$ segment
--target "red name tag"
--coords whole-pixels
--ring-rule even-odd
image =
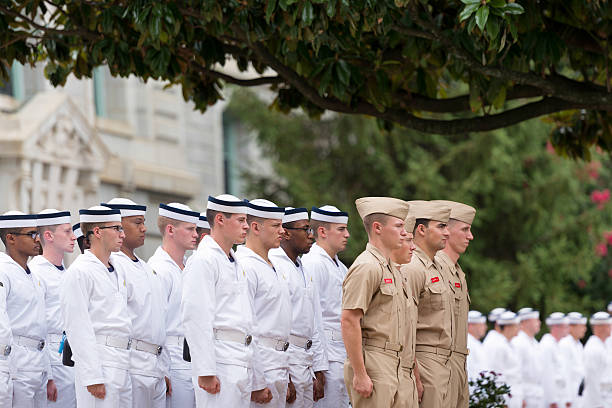
[[[393,280],[391,279],[384,279],[384,283],[393,283]]]
[[[455,287],[457,288],[461,288],[461,284],[459,283],[455,283]]]
[[[437,277],[433,277],[432,279],[431,277],[431,282],[434,283],[439,282],[439,278]]]

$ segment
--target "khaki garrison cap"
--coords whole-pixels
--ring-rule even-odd
[[[404,221],[408,215],[410,207],[406,201],[400,199],[388,197],[364,197],[356,200],[355,202],[358,213],[362,219],[371,214],[379,213],[395,217]]]
[[[410,215],[414,216],[417,219],[421,219],[432,220],[446,223],[449,221],[451,209],[446,205],[430,201],[414,200],[416,201],[409,201],[410,209]]]
[[[475,217],[476,209],[468,205],[461,203],[452,201],[444,200],[433,200],[432,202],[441,204],[445,205],[451,209],[450,216],[451,219],[454,219],[471,225]]]
[[[407,232],[412,234],[414,231],[415,226],[416,222],[416,218],[412,215],[409,213],[407,217],[405,218],[404,223],[405,221],[404,228]]]

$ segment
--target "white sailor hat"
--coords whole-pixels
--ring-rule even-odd
[[[607,309],[609,311],[607,312],[612,313],[612,301],[608,304]]]
[[[313,206],[311,210],[311,219],[313,220],[331,223],[344,224],[348,224],[348,213],[339,210],[337,207],[329,205],[325,205],[320,208]]]
[[[41,227],[44,226],[58,225],[62,224],[71,223],[70,215],[70,211],[61,211],[54,209],[45,209],[37,214],[37,226]]]
[[[498,317],[504,312],[507,310],[504,308],[498,307],[500,308],[495,308],[489,312],[488,317],[489,322],[496,322]]]
[[[167,204],[159,203],[159,216],[161,216],[180,221],[195,224],[197,225],[199,219],[200,213],[194,211],[188,206],[184,204],[174,202]]]
[[[93,223],[116,222],[121,222],[121,212],[117,209],[112,209],[108,207],[102,206],[94,206],[87,209],[83,209],[79,210],[80,223]]]
[[[520,320],[516,313],[515,313],[511,311],[505,311],[499,315],[497,319],[496,323],[500,325],[508,325],[519,324]]]
[[[612,324],[612,317],[608,313],[604,311],[594,313],[590,318],[589,322],[591,326],[596,325],[605,325]]]
[[[210,229],[210,225],[204,213],[200,213],[199,218],[197,224],[197,228]]]
[[[26,214],[22,212],[18,211],[8,211],[1,215],[0,216],[0,229],[11,228],[18,228],[37,227],[37,215],[33,214]]]
[[[208,197],[207,210],[211,210],[226,213],[247,214],[247,205],[246,201],[229,194],[223,194],[215,197],[211,196]]]
[[[72,226],[72,230],[75,235],[77,239],[83,236],[83,233],[80,227],[80,223],[77,223]]]
[[[256,200],[247,201],[247,214],[253,216],[268,219],[275,219],[282,220],[284,216],[285,211],[285,207],[279,207],[271,201],[264,199],[254,199]]]
[[[582,315],[581,313],[577,312],[571,312],[567,314],[567,316],[570,325],[585,324],[587,323],[587,318]]]
[[[560,325],[562,325],[569,324],[569,320],[564,313],[558,312],[553,312],[546,318],[545,322],[547,326]]]
[[[471,310],[468,314],[468,323],[486,323],[487,318],[480,312],[475,310]]]
[[[285,207],[284,215],[282,220],[283,224],[301,220],[309,220],[309,216],[307,208],[301,208]]]
[[[129,199],[125,198],[114,198],[107,203],[101,203],[100,205],[108,207],[114,209],[120,210],[122,217],[139,216],[144,216],[146,213],[146,206],[137,204],[133,201]]]
[[[521,322],[526,320],[533,319],[539,319],[540,314],[538,313],[540,312],[529,307],[527,307],[520,309],[517,313]]]

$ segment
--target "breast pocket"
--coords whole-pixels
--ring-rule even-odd
[[[391,283],[387,283],[380,285],[378,298],[379,310],[384,313],[391,314],[393,311],[394,296],[396,295],[397,291],[395,286]]]
[[[426,300],[425,305],[428,309],[433,310],[441,310],[444,308],[443,301],[443,293],[444,289],[443,289],[442,285],[433,285],[426,288],[425,294]]]

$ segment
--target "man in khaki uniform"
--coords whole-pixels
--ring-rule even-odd
[[[366,197],[356,200],[356,207],[362,219],[369,238],[365,251],[361,253],[350,267],[343,283],[342,310],[341,320],[342,334],[348,358],[344,367],[344,378],[349,397],[353,408],[372,407],[378,408],[393,407],[405,407],[409,398],[406,394],[401,366],[401,358],[407,331],[406,304],[407,296],[403,288],[403,280],[399,272],[392,264],[390,258],[392,251],[398,248],[407,236],[404,226],[404,220],[408,214],[409,206],[405,201],[386,197]]]
[[[449,238],[445,248],[437,253],[436,259],[441,266],[445,279],[449,282],[450,288],[454,295],[453,311],[455,324],[452,330],[453,336],[451,361],[451,373],[449,401],[448,408],[469,408],[469,391],[466,367],[466,358],[468,353],[467,342],[467,324],[470,301],[465,275],[458,262],[459,258],[466,250],[473,237],[471,227],[476,211],[472,206],[456,202],[441,200],[437,200],[433,202],[445,205],[451,209],[448,226]]]
[[[405,337],[403,350],[400,356],[401,362],[402,377],[400,377],[400,388],[406,391],[408,399],[408,407],[418,407],[418,394],[416,384],[417,379],[420,383],[418,371],[416,366],[415,349],[416,325],[418,314],[417,303],[411,293],[406,277],[402,276],[403,280],[403,288],[407,297],[406,302],[406,316],[407,326],[405,332]],[[410,263],[415,248],[413,231],[415,226],[415,219],[412,215],[408,215],[405,220],[404,228],[407,232],[407,236],[403,241],[401,247],[391,252],[391,259],[395,268],[399,270],[402,265]]]
[[[449,236],[447,225],[451,210],[444,204],[420,201],[410,203],[410,214],[416,218],[416,226],[414,230],[414,237],[416,248],[410,264],[402,266],[401,271],[406,278],[412,295],[418,304],[418,317],[416,335],[416,358],[423,389],[421,408],[447,408],[451,405],[446,400],[450,393],[450,359],[452,352],[452,335],[454,295],[444,277],[441,266],[435,258],[436,253],[445,247]]]

